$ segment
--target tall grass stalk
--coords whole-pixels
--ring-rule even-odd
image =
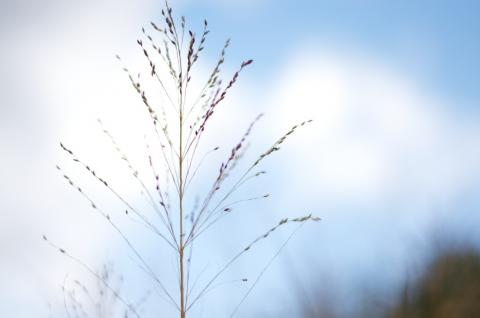
[[[224,184],[243,156],[249,138],[255,125],[262,116],[257,116],[221,164],[204,197],[190,214],[185,213],[186,201],[191,199],[189,185],[196,176],[208,154],[220,148],[214,147],[203,156],[199,155],[200,144],[208,130],[210,121],[245,69],[253,63],[251,59],[243,61],[230,79],[224,83],[221,78],[225,55],[231,40],[226,41],[218,60],[199,92],[190,93],[192,71],[202,53],[209,33],[208,24],[206,20],[199,36],[192,31],[187,30],[186,18],[174,19],[172,10],[166,1],[161,14],[161,23],[151,22],[151,28],[142,28],[143,38],[136,40],[148,64],[150,77],[159,83],[158,90],[163,97],[164,102],[155,105],[144,88],[140,76],[134,76],[118,55],[117,58],[148,114],[161,159],[157,161],[148,148],[147,160],[156,189],[150,189],[148,183],[135,167],[107,129],[103,129],[140,188],[145,194],[145,198],[159,219],[155,223],[145,212],[138,208],[90,165],[81,159],[68,147],[61,142],[60,148],[76,163],[117,198],[125,207],[124,217],[134,219],[155,235],[174,251],[178,262],[178,292],[169,290],[122,229],[114,217],[102,209],[61,167],[56,166],[67,182],[83,196],[94,210],[112,226],[131,252],[135,255],[140,267],[161,290],[163,298],[178,310],[179,318],[185,318],[195,304],[211,290],[225,271],[259,242],[267,238],[273,231],[292,223],[302,224],[308,221],[319,221],[318,217],[307,215],[292,219],[284,218],[236,254],[195,292],[190,276],[195,241],[221,219],[231,214],[234,206],[241,202],[267,198],[267,194],[228,203],[227,200],[249,181],[266,173],[258,168],[265,159],[280,149],[285,140],[299,128],[311,121],[306,121],[294,126],[263,152],[228,186]],[[60,252],[81,265],[91,273],[96,275],[92,269],[44,236],[45,240]],[[117,297],[130,314],[139,317],[138,311],[115,291]],[[241,300],[240,305],[263,274],[265,268]],[[167,171],[164,181],[160,174],[160,165]],[[173,184],[174,190],[170,193],[165,189],[167,184]],[[176,209],[169,201],[176,196]],[[107,282],[103,281],[107,288],[114,291]],[[236,306],[232,315],[239,310]]]

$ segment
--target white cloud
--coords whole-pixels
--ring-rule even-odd
[[[288,127],[292,122],[310,118],[315,120],[311,126],[298,133],[301,137],[292,142],[295,151],[284,158],[297,169],[289,170],[288,178],[310,189],[316,189],[332,200],[353,198],[373,201],[395,196],[406,196],[412,199],[442,199],[457,195],[464,185],[480,178],[480,171],[475,162],[479,162],[479,130],[474,124],[479,118],[452,116],[456,111],[456,106],[446,104],[441,101],[441,96],[433,96],[421,90],[417,83],[398,71],[373,60],[360,59],[350,55],[320,48],[302,50],[290,59],[289,63],[273,86],[270,108],[279,129]],[[301,166],[310,170],[302,171]]]
[[[358,57],[353,49],[346,54],[334,48],[316,47],[304,47],[291,56],[280,70],[267,92],[268,98],[267,121],[274,125],[266,131],[272,141],[293,124],[313,117],[314,122],[295,133],[268,167],[273,196],[269,212],[279,215],[295,215],[311,212],[323,218],[319,226],[306,229],[308,239],[302,241],[295,250],[296,255],[310,255],[312,262],[295,261],[297,270],[307,287],[311,282],[312,267],[318,273],[324,272],[330,278],[339,273],[335,280],[342,304],[350,303],[352,293],[362,292],[355,287],[373,283],[367,276],[381,283],[390,292],[403,283],[405,267],[422,260],[430,251],[426,243],[431,237],[432,228],[440,224],[443,235],[458,233],[468,236],[473,227],[468,225],[479,220],[473,203],[462,209],[459,205],[466,193],[476,193],[480,180],[480,113],[462,112],[461,106],[447,102],[440,92],[428,92],[408,74],[372,58]]]

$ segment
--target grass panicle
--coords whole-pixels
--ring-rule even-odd
[[[146,147],[145,162],[147,169],[142,174],[135,166],[127,154],[119,145],[111,132],[99,121],[101,128],[141,192],[143,200],[156,216],[155,220],[145,211],[135,206],[135,200],[121,193],[89,164],[85,162],[63,143],[59,146],[65,154],[124,205],[124,209],[114,215],[105,211],[57,165],[58,170],[69,184],[79,192],[90,205],[115,231],[135,258],[135,262],[158,287],[157,295],[178,310],[179,318],[185,318],[195,304],[212,290],[229,283],[252,284],[233,312],[233,316],[255,286],[265,270],[289,240],[290,236],[253,282],[243,278],[227,282],[220,282],[219,278],[240,258],[280,228],[292,224],[302,224],[321,220],[311,214],[294,218],[285,218],[248,244],[201,285],[199,278],[204,271],[192,278],[192,266],[198,237],[208,230],[213,230],[218,221],[234,212],[238,204],[268,198],[270,194],[262,194],[241,198],[234,197],[242,186],[267,173],[258,168],[263,161],[282,146],[286,139],[311,120],[305,121],[291,128],[235,177],[239,162],[244,160],[253,130],[264,114],[258,115],[250,124],[237,143],[233,145],[211,180],[201,180],[203,184],[209,184],[205,193],[197,199],[190,185],[204,166],[204,161],[221,147],[204,145],[209,150],[200,154],[207,132],[206,128],[214,115],[224,107],[219,107],[237,83],[244,70],[254,62],[251,58],[243,61],[228,81],[224,82],[222,70],[230,40],[226,41],[212,70],[197,92],[192,83],[192,73],[204,49],[210,30],[206,19],[198,35],[188,28],[186,19],[182,16],[177,22],[171,9],[166,1],[159,21],[151,22],[149,27],[143,27],[137,43],[146,62],[147,73],[135,75],[127,67],[120,56],[116,56],[135,91],[139,97],[150,123],[145,132]],[[173,251],[176,259],[178,284],[176,289],[166,285],[134,245],[134,237],[128,237],[117,221],[122,218],[141,224],[144,228],[153,233]],[[140,318],[137,307],[127,302],[120,292],[108,284],[107,280],[79,259],[53,243],[44,235],[44,240],[51,246],[88,271],[126,307],[126,313]],[[157,93],[163,101],[158,104],[142,83],[151,77],[158,87]],[[69,298],[69,306],[65,301],[65,308],[70,316],[74,304],[78,315],[83,310],[78,301],[67,293],[65,299]],[[186,212],[187,202],[195,202],[191,211]],[[88,296],[86,286],[76,285]],[[156,142],[150,145],[151,136]]]

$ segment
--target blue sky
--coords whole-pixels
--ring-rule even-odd
[[[477,227],[479,218],[480,162],[480,85],[479,2],[473,1],[269,1],[180,0],[172,3],[175,12],[200,27],[206,17],[212,31],[203,60],[198,64],[197,75],[205,77],[227,37],[233,38],[225,69],[227,78],[244,59],[253,58],[256,63],[243,74],[213,125],[207,146],[227,145],[208,167],[214,169],[258,112],[265,112],[245,160],[253,159],[292,124],[311,117],[315,122],[293,137],[272,160],[265,163],[268,175],[242,195],[271,192],[270,200],[247,206],[205,240],[205,251],[213,255],[197,259],[200,264],[221,264],[249,239],[284,217],[312,212],[323,218],[321,224],[305,226],[271,267],[240,313],[276,316],[280,310],[293,314],[298,303],[292,281],[300,282],[309,295],[317,289],[329,289],[339,303],[351,300],[342,315],[347,316],[362,300],[357,296],[366,290],[394,292],[405,279],[405,273],[416,270],[432,250],[435,237],[480,243]],[[135,194],[113,151],[109,151],[95,120],[100,116],[131,153],[135,162],[143,163],[145,125],[138,111],[138,101],[113,56],[118,52],[134,69],[145,70],[141,53],[135,45],[141,26],[160,18],[159,1],[67,1],[51,0],[41,4],[35,1],[0,1],[1,70],[0,145],[5,151],[2,157],[0,232],[0,281],[8,282],[0,288],[0,316],[31,317],[32,312],[47,312],[47,301],[61,317],[62,310],[60,286],[66,274],[89,281],[88,274],[47,248],[39,238],[45,232],[94,267],[113,259],[132,281],[143,280],[109,227],[89,213],[86,203],[66,186],[53,167],[57,163],[64,165],[83,183],[91,182],[70,166],[57,147],[59,139],[76,149],[87,160],[94,162],[126,192]],[[225,317],[245,288],[233,286],[214,293],[196,312],[196,316]],[[237,266],[227,278],[238,279],[236,273],[254,274],[288,235],[288,231],[281,234]],[[157,246],[140,239],[139,244],[157,265]],[[113,209],[116,205],[102,190],[92,185],[91,191]],[[144,232],[124,224],[131,233],[143,238]],[[196,185],[191,195],[201,193],[202,185]],[[258,303],[267,296],[272,302]]]
[[[232,37],[239,48],[250,49],[244,53],[239,49],[232,53],[234,57],[241,58],[243,54],[252,53],[260,62],[258,67],[266,74],[272,71],[282,58],[296,47],[306,42],[334,44],[377,56],[397,65],[422,78],[426,84],[444,91],[450,96],[465,98],[478,98],[478,73],[480,65],[475,57],[479,55],[479,44],[475,39],[480,28],[477,13],[480,5],[475,1],[407,1],[397,2],[375,1],[261,1],[244,5],[217,4],[213,1],[207,4],[200,2],[196,5],[188,5],[184,15],[194,18],[208,16],[213,25],[223,25],[222,30],[228,30],[227,35]]]

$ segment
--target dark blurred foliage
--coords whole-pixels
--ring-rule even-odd
[[[296,314],[289,314],[288,317],[320,318],[355,317],[418,318],[473,318],[480,317],[480,254],[478,249],[465,246],[457,246],[437,251],[422,271],[415,279],[407,281],[395,296],[390,298],[381,295],[381,291],[364,294],[360,292],[356,297],[361,300],[362,305],[351,310],[345,310],[346,304],[342,304],[340,300],[336,298],[334,294],[325,290],[321,292],[313,290],[308,292],[308,298],[305,292],[297,293],[300,306]],[[354,314],[344,314],[349,311]],[[296,290],[300,290],[297,285]]]
[[[436,256],[434,260],[427,268],[423,276],[410,287],[407,283],[404,288],[403,293],[389,315],[389,317],[396,318],[404,317],[413,318],[422,317],[451,318],[480,317],[480,255],[477,250],[470,248],[466,248],[458,250],[452,250],[444,252]]]

